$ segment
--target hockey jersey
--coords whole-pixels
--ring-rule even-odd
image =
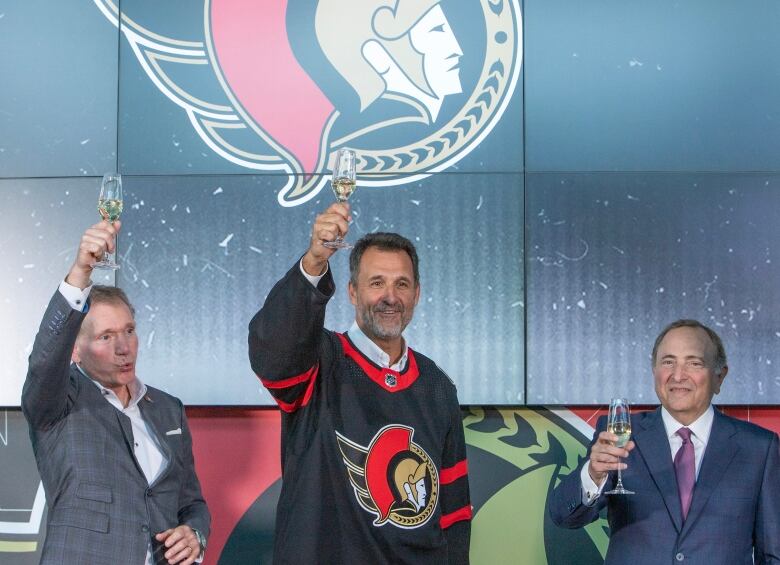
[[[431,360],[409,348],[406,366],[400,372],[375,365],[356,348],[348,336],[324,329],[325,308],[336,289],[329,271],[315,287],[304,277],[297,264],[273,288],[266,301],[249,325],[249,350],[252,367],[282,409],[282,490],[277,508],[274,562],[279,563],[379,564],[468,563],[471,518],[464,433],[454,384]]]

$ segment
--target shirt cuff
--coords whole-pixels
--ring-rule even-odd
[[[299,263],[299,267],[301,272],[308,281],[316,288],[321,279],[328,273],[329,265],[326,264],[326,268],[324,272],[320,275],[314,276],[307,273],[303,267],[302,261],[303,259],[302,257]]]
[[[589,462],[584,465],[583,466],[580,474],[582,486],[582,503],[587,506],[592,506],[601,494],[606,483],[606,477],[599,486],[594,482],[589,473]]]
[[[83,290],[70,284],[63,280],[60,284],[58,289],[61,294],[73,309],[78,311],[83,312],[89,295],[93,285],[91,284]]]

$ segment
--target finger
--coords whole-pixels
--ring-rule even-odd
[[[324,214],[331,213],[335,213],[344,216],[345,218],[349,216],[350,210],[350,206],[348,202],[336,202],[330,206],[325,210]]]
[[[173,531],[173,529],[169,529],[155,535],[155,537],[158,541],[163,542]]]
[[[187,550],[186,549],[189,545],[185,539],[181,539],[181,537],[172,541],[172,538],[176,535],[174,534],[167,538],[164,546],[168,548],[164,555],[166,559],[170,559],[182,552]]]
[[[330,224],[321,226],[317,230],[315,234],[315,241],[319,242],[326,241],[332,241],[342,234],[337,224]]]
[[[89,228],[82,237],[82,242],[86,242],[97,243],[103,245],[105,249],[113,249],[115,242],[115,235],[107,230]]]
[[[334,216],[326,220],[315,223],[315,230],[319,232],[325,230],[336,234],[337,235],[344,235],[348,232],[349,228],[348,222],[343,218]]]
[[[627,451],[621,447],[616,447],[613,445],[606,445],[601,449],[591,451],[591,461],[595,457],[599,461],[614,462],[622,458],[628,457],[628,451]]]
[[[192,563],[197,557],[193,548],[188,545],[183,545],[181,549],[173,550],[166,552],[165,557],[170,564],[183,563]],[[177,544],[176,548],[179,548]]]

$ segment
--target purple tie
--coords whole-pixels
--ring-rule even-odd
[[[682,510],[682,515],[684,521],[686,519],[691,503],[695,482],[695,462],[694,447],[691,441],[691,430],[683,426],[675,433],[683,439],[682,447],[677,451],[674,460],[674,465]]]

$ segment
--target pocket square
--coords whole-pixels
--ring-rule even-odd
[[[178,435],[183,434],[181,428],[177,428],[166,432],[165,436]]]

